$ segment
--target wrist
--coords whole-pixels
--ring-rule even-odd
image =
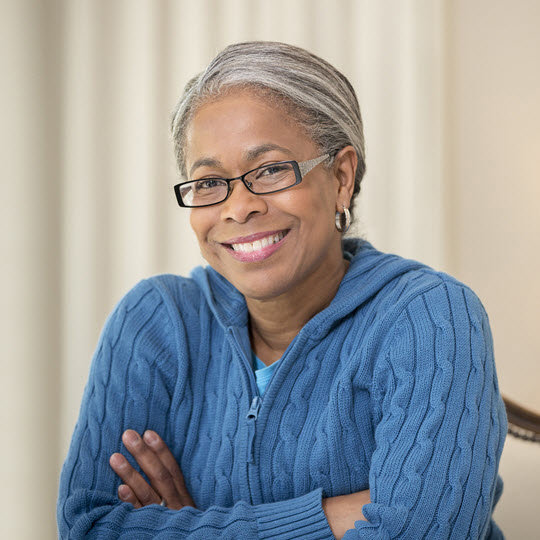
[[[340,540],[345,532],[342,528],[341,522],[337,513],[336,501],[337,497],[322,498],[322,507],[324,512],[326,516],[327,521],[334,537],[338,540]]]

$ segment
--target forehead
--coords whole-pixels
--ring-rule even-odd
[[[195,114],[186,132],[186,162],[189,171],[190,163],[205,157],[215,157],[221,160],[224,156],[241,155],[249,157],[251,148],[267,145],[284,148],[293,153],[309,153],[316,146],[305,130],[287,110],[284,106],[247,91],[238,91],[202,105]]]

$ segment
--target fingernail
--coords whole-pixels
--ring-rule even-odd
[[[119,498],[123,500],[124,500],[128,497],[129,491],[127,486],[123,484],[119,486],[118,490]]]
[[[153,445],[154,444],[158,442],[158,438],[155,432],[147,430],[144,434],[144,440],[148,443]]]
[[[122,466],[124,463],[124,459],[122,455],[118,453],[116,453],[111,456],[110,460],[110,464],[113,466],[118,467]]]
[[[124,433],[125,442],[128,444],[134,445],[138,443],[140,439],[138,434],[133,430],[129,430]]]

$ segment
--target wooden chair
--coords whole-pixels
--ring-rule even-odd
[[[503,395],[503,400],[505,404],[508,420],[508,433],[515,437],[529,441],[540,443],[540,414],[520,405]]]

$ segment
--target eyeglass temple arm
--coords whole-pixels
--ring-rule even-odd
[[[299,163],[298,166],[303,177],[306,174],[316,166],[320,163],[329,158],[330,154],[327,153],[319,157]]]

